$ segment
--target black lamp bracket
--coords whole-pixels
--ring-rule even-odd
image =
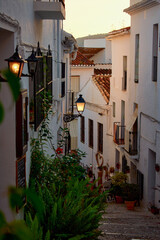
[[[64,114],[63,118],[64,122],[67,122],[65,123],[70,122],[77,118],[83,116],[80,114]]]

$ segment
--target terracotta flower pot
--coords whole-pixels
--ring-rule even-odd
[[[120,196],[115,196],[116,202],[117,203],[123,203],[123,198]]]
[[[159,214],[159,209],[157,208],[151,208],[151,212],[155,215],[155,214]]]
[[[126,206],[128,210],[134,210],[135,202],[136,201],[125,201]]]

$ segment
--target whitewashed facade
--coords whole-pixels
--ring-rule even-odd
[[[110,80],[110,100],[109,104],[111,107],[111,112],[110,116],[111,126],[110,136],[107,137],[111,140],[109,142],[110,146],[107,146],[111,152],[109,157],[113,167],[114,167],[115,171],[124,171],[124,159],[125,153],[124,149],[125,139],[125,127],[129,117],[128,111],[129,107],[129,95],[130,73],[130,27],[122,29],[113,31],[114,32],[109,33],[107,39],[111,41],[112,49],[112,76]],[[119,168],[116,167],[119,165]],[[127,163],[130,164],[130,162]]]
[[[160,193],[159,189],[160,181],[160,173],[157,168],[160,164],[160,90],[160,78],[159,71],[160,67],[159,48],[159,30],[160,22],[159,17],[160,5],[159,1],[149,0],[147,1],[131,1],[131,6],[124,11],[131,15],[131,46],[130,77],[129,100],[129,116],[133,116],[132,118],[135,124],[137,121],[137,154],[132,156],[129,153],[127,157],[136,168],[140,176],[141,185],[143,186],[143,196],[144,204],[146,205],[150,202],[154,204],[158,207],[160,207]],[[134,132],[133,126],[126,125],[130,130]],[[135,107],[137,108],[137,112],[135,111]],[[126,150],[129,146],[125,146]],[[136,122],[134,118],[137,118]]]
[[[25,0],[27,1],[16,0],[12,1],[8,0],[0,0],[0,72],[7,67],[7,63],[3,60],[13,55],[17,44],[18,46],[19,53],[25,60],[31,53],[32,49],[36,50],[38,41],[40,44],[40,48],[43,55],[47,55],[48,47],[49,44],[52,54],[52,69],[51,81],[52,79],[53,111],[55,113],[51,118],[51,127],[54,137],[54,143],[56,148],[57,142],[58,129],[63,126],[63,113],[67,111],[66,94],[69,88],[70,64],[70,52],[76,52],[76,42],[73,36],[63,31],[63,21],[65,18],[65,4],[63,0],[59,1],[41,1]],[[26,109],[27,113],[28,111],[27,118],[28,135],[27,150],[23,156],[17,156],[16,148],[17,142],[16,138],[17,134],[16,125],[16,105],[13,101],[12,96],[7,83],[1,82],[0,99],[5,109],[5,116],[0,128],[0,207],[4,212],[8,220],[21,217],[21,211],[16,216],[12,214],[9,207],[7,194],[8,186],[16,186],[17,184],[18,173],[17,164],[22,157],[26,160],[26,165],[24,171],[24,181],[28,184],[30,169],[30,139],[37,136],[38,129],[34,129],[34,123],[30,129],[29,119],[30,117],[29,108],[29,104]],[[33,80],[28,77],[21,77],[21,90],[25,89],[29,101],[30,103],[30,84],[33,84]],[[27,64],[25,63],[23,70],[23,74],[28,74]]]

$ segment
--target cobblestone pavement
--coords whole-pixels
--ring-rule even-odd
[[[125,204],[108,203],[104,214],[102,219],[100,228],[102,231],[102,236],[98,238],[101,240],[137,240],[141,239],[146,240],[160,240],[160,215],[154,215],[146,209],[139,207],[135,207],[134,211],[127,210]]]

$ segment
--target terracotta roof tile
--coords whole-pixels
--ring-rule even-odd
[[[75,60],[74,61],[73,59],[71,64],[74,66],[94,66],[94,62],[89,60],[87,57],[85,57],[78,49],[77,54],[77,56]]]
[[[92,79],[95,84],[98,88],[100,92],[104,98],[107,103],[109,103],[110,95],[110,79],[111,75],[94,75]]]
[[[84,47],[79,47],[78,49],[82,54],[88,58],[88,59],[92,57],[96,54],[105,49],[106,48],[94,48],[90,47],[92,48]]]
[[[95,76],[96,75],[102,74],[105,75],[103,74],[109,75],[107,74],[111,75],[112,71],[111,69],[104,69],[100,68],[100,69],[95,68],[94,71]]]
[[[130,31],[130,27],[124,27],[126,28],[117,29],[119,30],[114,30],[108,33],[108,38],[111,38],[109,37],[114,36],[122,34],[129,33]]]

